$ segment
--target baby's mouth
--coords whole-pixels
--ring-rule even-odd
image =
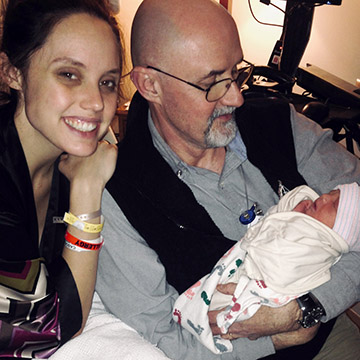
[[[94,122],[89,122],[78,120],[79,119],[75,120],[66,118],[64,120],[66,124],[75,129],[82,132],[90,132],[94,130],[97,126]]]

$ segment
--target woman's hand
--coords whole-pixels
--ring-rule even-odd
[[[106,141],[100,141],[96,150],[92,155],[85,157],[81,157],[65,154],[60,157],[59,170],[67,177],[71,184],[75,183],[81,183],[83,187],[84,185],[92,186],[99,186],[103,189],[115,170],[117,155],[117,146],[113,144],[110,144]]]
[[[85,157],[79,157],[65,154],[60,158],[59,169],[70,181],[70,210],[76,215],[95,211],[100,209],[102,193],[107,182],[113,174],[115,169],[117,156],[117,146],[106,141],[100,141],[96,151],[91,156]]]

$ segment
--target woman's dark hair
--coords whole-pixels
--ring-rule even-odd
[[[64,19],[74,14],[85,13],[103,20],[108,23],[111,27],[119,44],[120,58],[120,67],[122,71],[124,58],[122,36],[115,18],[112,13],[111,8],[107,0],[4,0],[0,0],[3,4],[7,3],[2,18],[2,35],[0,47],[0,51],[6,54],[11,65],[15,67],[25,76],[28,68],[31,55],[42,47],[55,26]],[[14,112],[18,101],[18,95],[16,90],[10,89],[10,100],[7,93],[7,97]],[[4,99],[4,92],[1,97]]]

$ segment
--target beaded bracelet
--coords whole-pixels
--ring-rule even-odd
[[[80,230],[89,233],[100,233],[102,230],[104,223],[104,218],[102,214],[101,216],[101,223],[99,224],[94,224],[83,221],[76,216],[71,213],[65,212],[63,221],[68,224],[71,225]]]
[[[80,239],[72,235],[67,231],[65,235],[65,246],[71,250],[79,252],[84,251],[93,251],[100,250],[103,244],[104,244],[104,240],[102,236],[96,239],[92,240],[86,240]]]

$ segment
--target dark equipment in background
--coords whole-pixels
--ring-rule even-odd
[[[280,60],[278,63],[272,56],[270,59],[268,65],[277,68],[282,72],[292,77],[296,75],[297,70],[309,40],[312,26],[314,11],[316,5],[326,4],[329,5],[341,5],[341,0],[322,0],[318,1],[312,0],[287,0],[285,11],[283,30],[280,40],[276,44],[273,53],[276,52],[278,47],[281,46]],[[261,2],[265,2],[270,4],[270,0],[260,0]]]
[[[359,89],[327,72],[309,64],[304,68],[298,67],[309,41],[315,8],[322,5],[341,5],[342,0],[287,0],[281,37],[276,43],[267,66],[255,66],[254,72],[247,84],[249,88],[243,92],[245,98],[264,97],[281,97],[294,104],[297,110],[320,124],[323,128],[331,128],[334,132],[334,141],[340,141],[345,138],[347,149],[354,153],[353,139],[360,150],[360,96]],[[294,94],[292,90],[295,83],[305,90],[304,95]],[[260,0],[263,4],[276,6],[272,4],[270,0]],[[254,17],[249,0],[248,0],[251,11]]]

